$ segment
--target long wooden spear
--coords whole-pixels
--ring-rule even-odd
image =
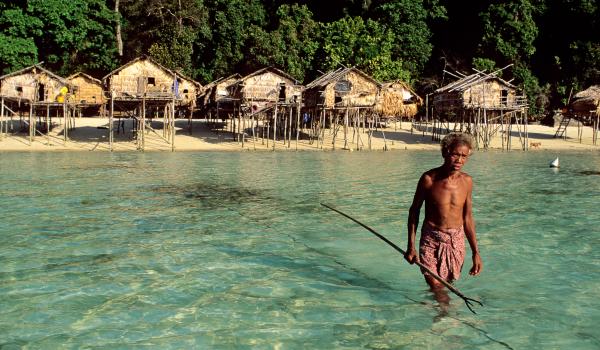
[[[480,301],[472,298],[467,297],[463,294],[457,289],[438,275],[418,261],[414,262],[424,270],[441,283],[456,295],[463,299],[466,305],[470,311],[476,314],[472,307],[472,302],[478,303],[480,306],[484,306]],[[369,231],[392,247],[403,255],[407,254],[406,252],[382,235],[377,232],[373,229],[341,211],[323,203],[319,203],[323,206],[353,221]]]

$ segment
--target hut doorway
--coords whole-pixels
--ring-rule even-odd
[[[38,87],[38,101],[44,101],[45,99],[45,86],[44,84],[40,84]]]

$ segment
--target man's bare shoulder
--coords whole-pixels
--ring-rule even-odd
[[[468,174],[464,172],[461,172],[460,175],[460,180],[461,180],[470,188],[471,188],[473,184],[473,180],[471,176]]]
[[[439,170],[439,168],[434,168],[424,172],[421,177],[421,181],[428,183],[430,183],[434,181]]]

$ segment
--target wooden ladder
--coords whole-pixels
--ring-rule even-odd
[[[555,133],[554,138],[560,137],[564,137],[568,124],[569,125],[571,118],[571,117],[567,115],[563,115],[561,120]]]

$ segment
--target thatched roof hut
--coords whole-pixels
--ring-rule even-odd
[[[100,80],[82,72],[78,72],[66,78],[73,87],[71,99],[74,103],[82,105],[101,105],[105,103],[105,96],[104,96],[102,83]]]
[[[375,107],[375,110],[384,117],[409,118],[414,117],[417,113],[419,106],[422,105],[423,100],[411,89],[409,85],[404,82],[399,80],[386,82],[381,85],[381,91]]]
[[[306,107],[334,108],[339,107],[343,108],[348,107],[366,107],[373,108],[377,101],[381,86],[381,84],[365,73],[354,67],[349,68],[341,68],[323,75],[310,83],[306,87],[303,96],[304,103]]]
[[[573,99],[569,107],[572,112],[576,114],[586,115],[587,114],[594,114],[600,115],[600,85],[593,85],[587,89],[579,92],[573,96]]]
[[[266,67],[243,77],[239,79],[228,87],[230,96],[240,101],[242,104],[251,102],[258,105],[268,103],[280,101],[281,102],[293,102],[295,97],[300,97],[302,90],[302,86],[298,84],[298,81],[288,74],[274,67]]]
[[[173,98],[173,91],[175,91],[175,97],[179,105],[195,105],[196,97],[202,90],[201,84],[177,72],[171,70],[161,65],[149,57],[145,56],[141,56],[129,62],[106,75],[102,80],[108,92],[114,91],[116,99],[130,99],[134,100],[143,98],[160,100]]]
[[[45,69],[38,64],[31,66],[0,77],[0,96],[6,99],[17,101],[24,101],[30,103],[62,103],[67,93],[71,90],[69,82],[65,79]]]
[[[515,86],[493,74],[487,74],[483,72],[478,72],[461,78],[445,86],[435,90],[433,102],[435,109],[439,112],[454,112],[463,109],[472,109],[481,108],[489,110],[501,110],[520,109],[527,105],[526,99],[522,96],[517,96],[517,91]]]

